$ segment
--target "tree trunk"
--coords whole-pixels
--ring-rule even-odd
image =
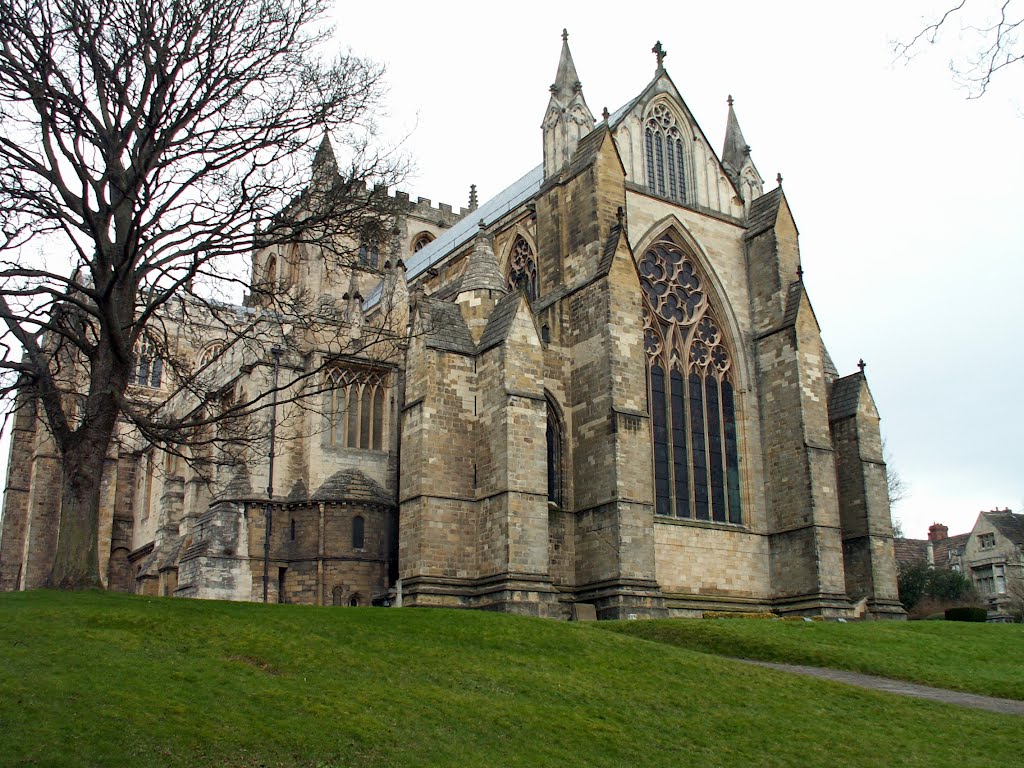
[[[102,474],[106,452],[110,436],[108,432],[106,439],[99,435],[83,435],[81,440],[63,455],[63,474],[60,519],[54,565],[47,583],[47,587],[65,590],[102,588],[98,559],[98,529]]]

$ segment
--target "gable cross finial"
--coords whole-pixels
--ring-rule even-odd
[[[729,94],[727,100],[727,106],[732,107],[734,103],[734,100],[731,94]]]
[[[801,282],[803,281],[804,271],[802,267],[802,265],[798,264],[797,271],[797,276],[799,281]]]
[[[667,53],[659,40],[651,50],[656,55],[658,72],[664,69],[663,63]]]
[[[782,187],[783,178],[781,174],[782,173],[777,173],[777,177],[776,179],[778,186]]]
[[[562,35],[562,40],[563,42],[567,42],[568,37],[568,33],[566,28],[563,28]]]
[[[858,363],[858,367],[860,370],[860,372],[863,376],[866,365],[866,364],[862,358],[861,358]]]
[[[610,116],[610,113],[607,107],[605,105],[602,112],[602,116],[604,121],[607,122]]]

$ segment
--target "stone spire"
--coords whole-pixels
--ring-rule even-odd
[[[468,257],[456,301],[474,343],[479,343],[492,312],[498,301],[508,293],[488,236],[484,229],[484,223],[481,219],[480,229],[472,251]]]
[[[722,155],[722,164],[728,176],[744,201],[745,209],[749,209],[750,202],[763,192],[763,182],[751,158],[751,148],[745,140],[734,109],[732,95],[727,98],[728,114],[725,140]]]
[[[329,136],[325,131],[323,139],[313,159],[311,173],[313,186],[322,188],[331,185],[338,176],[339,172],[336,157]]]
[[[459,295],[469,291],[482,290],[495,291],[503,294],[507,292],[506,285],[501,273],[489,239],[485,234],[482,220],[480,228],[473,250],[468,257],[466,267],[462,277]]]
[[[563,30],[561,52],[555,80],[550,89],[550,98],[542,126],[544,147],[544,165],[546,178],[554,176],[566,166],[574,153],[579,140],[593,129],[595,120],[583,97],[582,88],[568,44],[568,32]]]

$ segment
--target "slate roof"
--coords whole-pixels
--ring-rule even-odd
[[[488,290],[506,292],[506,285],[488,238],[481,234],[467,259],[466,266],[461,278],[458,292],[474,290]]]
[[[780,186],[756,198],[751,204],[748,220],[747,230],[745,237],[749,239],[773,227],[777,218],[782,198],[782,190]]]
[[[406,278],[410,281],[449,254],[467,243],[476,235],[481,219],[487,227],[535,196],[539,192],[544,172],[542,163],[479,207],[472,215],[464,217],[423,248],[412,255],[406,263]],[[364,302],[364,309],[368,309],[379,302],[383,286],[379,283],[370,293]]]
[[[999,532],[1017,545],[1024,545],[1024,514],[1014,513],[1007,509],[1003,511],[992,511],[983,513]]]
[[[477,350],[458,305],[451,302],[438,300],[431,297],[425,297],[421,300],[426,306],[427,315],[425,319],[428,326],[425,330],[425,344],[431,348],[471,355]]]
[[[829,400],[829,422],[851,417],[856,415],[859,403],[861,386],[863,382],[863,374],[859,372],[837,379],[833,382]]]
[[[587,167],[593,162],[601,147],[608,128],[603,124],[598,124],[593,130],[580,140],[566,173],[566,177],[572,177]]]
[[[603,276],[608,274],[611,268],[618,245],[621,238],[622,230],[621,224],[616,223],[609,232],[598,268],[598,275]]]
[[[292,488],[287,497],[287,501],[293,501],[298,502],[305,501],[308,497],[308,489],[304,481],[300,478],[293,484]]]
[[[393,505],[393,499],[382,486],[358,470],[354,469],[346,469],[336,473],[323,483],[311,497],[311,501],[361,501],[385,505]]]
[[[830,380],[834,380],[839,377],[839,373],[827,349],[823,347],[824,361],[824,370],[826,375]]]
[[[499,344],[504,341],[513,323],[523,294],[521,289],[508,294],[500,299],[493,310],[480,340],[479,351],[483,352]]]
[[[790,284],[787,295],[786,306],[783,317],[781,327],[788,327],[793,325],[796,321],[801,303],[805,291],[803,281],[797,280]]]

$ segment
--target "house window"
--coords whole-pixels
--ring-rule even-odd
[[[983,533],[978,536],[979,545],[981,549],[987,549],[995,547],[995,540],[994,533]]]
[[[652,419],[656,515],[741,524],[736,407],[731,352],[723,332],[713,312],[695,263],[674,241],[664,239],[654,244],[644,255],[640,263],[649,381],[649,408]]]
[[[527,297],[531,302],[536,300],[539,295],[539,283],[537,267],[532,249],[525,239],[520,234],[515,240],[510,254],[507,275],[507,286],[510,291],[523,289]]]
[[[355,549],[363,549],[365,544],[365,519],[360,515],[356,515],[352,521],[352,547]]]
[[[154,388],[160,388],[162,380],[163,361],[158,352],[155,345],[150,338],[144,336],[136,345],[134,355],[134,364],[130,383],[143,387]]]
[[[653,107],[645,125],[645,146],[648,189],[651,193],[683,203],[688,202],[686,189],[688,176],[686,168],[688,158],[687,145],[672,113],[665,104],[659,103]]]
[[[385,393],[387,381],[385,372],[369,369],[334,368],[328,371],[325,386],[327,391],[328,443],[332,446],[373,450],[384,450],[384,427],[386,419]]]

